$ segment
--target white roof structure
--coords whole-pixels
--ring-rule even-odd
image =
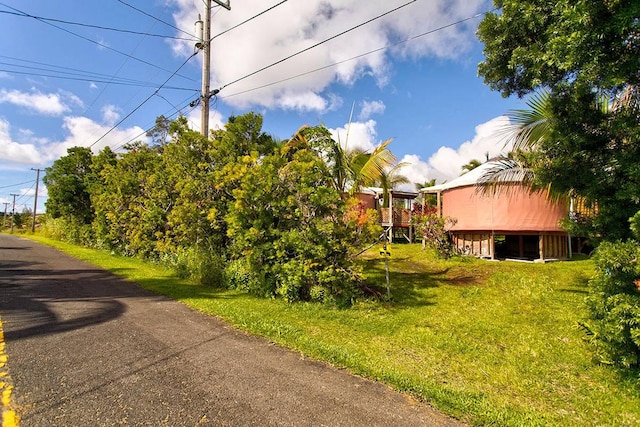
[[[515,161],[508,159],[500,159],[487,161],[476,168],[448,182],[441,184],[421,189],[420,192],[425,193],[435,193],[451,189],[476,185],[487,172],[506,171],[513,167],[517,173],[500,177],[497,182],[504,184],[509,183],[520,183],[531,174],[530,170],[517,167]]]
[[[431,193],[445,190],[453,188],[475,185],[486,171],[496,166],[497,163],[491,161],[482,164],[476,168],[469,171],[456,178],[451,181],[433,186],[420,189],[420,192],[425,193]]]

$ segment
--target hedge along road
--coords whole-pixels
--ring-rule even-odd
[[[182,304],[149,292],[112,274],[66,255],[52,248],[13,236],[0,235],[0,316],[3,322],[10,373],[14,386],[12,398],[22,426],[63,425],[236,426],[321,426],[457,426],[461,424],[383,385],[360,378],[276,346],[266,340],[243,333],[217,319],[197,312]]]

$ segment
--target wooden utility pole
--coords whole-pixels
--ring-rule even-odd
[[[209,94],[210,90],[210,51],[211,25],[210,21],[211,15],[211,0],[205,0],[204,24],[203,31],[203,37],[201,47],[203,54],[202,79],[201,120],[201,129],[202,135],[208,138],[209,128],[209,116],[210,98]]]
[[[201,49],[203,53],[202,82],[201,107],[201,131],[202,135],[208,138],[209,130],[209,120],[210,98],[218,92],[217,90],[212,92],[210,88],[211,34],[211,8],[212,0],[204,0],[205,6],[202,40],[195,46]],[[231,9],[230,4],[230,0],[224,2],[220,0],[213,0],[219,5],[229,10]]]
[[[34,203],[33,214],[32,229],[32,233],[35,232],[36,218],[37,203],[38,197],[38,193],[40,176],[40,172],[45,170],[31,168],[31,170],[35,170],[37,173],[37,178],[36,178]]]

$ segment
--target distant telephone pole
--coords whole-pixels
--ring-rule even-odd
[[[196,48],[201,49],[203,53],[202,82],[201,105],[201,131],[202,135],[208,138],[209,130],[209,122],[210,98],[219,92],[218,90],[210,91],[210,69],[211,51],[210,47],[211,37],[211,8],[212,0],[204,0],[205,5],[204,20],[201,39],[196,44]],[[219,5],[229,10],[231,9],[230,0],[224,2],[220,0],[213,0]],[[202,21],[199,21],[195,24],[202,23]],[[200,36],[200,34],[195,35]]]
[[[31,170],[35,170],[37,173],[37,178],[36,178],[34,203],[33,214],[32,229],[32,233],[35,232],[36,218],[37,203],[38,197],[38,192],[40,176],[40,172],[45,170],[43,169],[37,169],[31,168]]]
[[[16,197],[20,194],[16,194],[12,193],[11,196],[13,196],[13,202],[12,211],[10,228],[10,232],[13,233],[14,228],[15,216],[15,207]]]

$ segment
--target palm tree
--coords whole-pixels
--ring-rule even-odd
[[[383,170],[380,174],[377,183],[383,189],[383,206],[388,208],[389,200],[389,195],[391,191],[395,189],[398,185],[410,183],[409,179],[399,173],[400,169],[408,165],[406,162],[401,162],[394,165],[387,170]]]
[[[510,123],[500,131],[505,137],[505,146],[511,144],[513,150],[506,156],[499,156],[493,160],[494,165],[485,171],[477,183],[477,190],[483,193],[507,192],[514,187],[510,184],[517,182],[533,191],[541,189],[536,186],[535,175],[530,159],[525,153],[531,153],[543,141],[549,138],[551,133],[552,110],[550,92],[544,90],[533,95],[527,102],[528,109],[513,110],[507,114]]]
[[[295,147],[306,146],[316,150],[324,160],[331,172],[331,178],[334,186],[345,200],[363,187],[373,185],[380,180],[381,175],[396,162],[396,156],[387,148],[392,140],[388,139],[369,152],[358,149],[344,149],[341,144],[333,139],[325,126],[311,127],[305,125],[299,129],[283,148],[285,153]]]
[[[421,194],[422,204],[425,205],[432,206],[436,204],[437,199],[434,194],[427,194],[421,193],[422,188],[427,188],[436,185],[436,179],[434,178],[426,182],[420,183],[416,183],[415,188],[418,193]]]
[[[482,162],[476,159],[472,159],[466,164],[461,167],[462,171],[463,170],[462,174],[466,173],[478,167],[482,164]]]
[[[506,137],[505,145],[512,143],[513,150],[518,151],[522,150],[529,151],[535,149],[537,145],[544,140],[549,138],[551,131],[551,123],[553,116],[551,105],[550,91],[544,90],[533,95],[527,102],[528,109],[513,110],[507,114],[510,124],[505,127],[502,132]]]
[[[415,183],[415,187],[418,192],[422,189],[425,188],[431,187],[435,185],[436,185],[436,180],[434,177],[432,180],[426,181],[422,183]]]
[[[514,159],[512,152],[510,156],[501,156],[492,160],[492,166],[487,169],[480,177],[476,183],[476,187],[478,191],[484,194],[498,194],[502,192],[507,193],[514,188],[512,184],[517,183],[526,187],[533,191],[538,190],[535,181],[535,174],[532,168],[527,164],[526,160],[520,159]]]

